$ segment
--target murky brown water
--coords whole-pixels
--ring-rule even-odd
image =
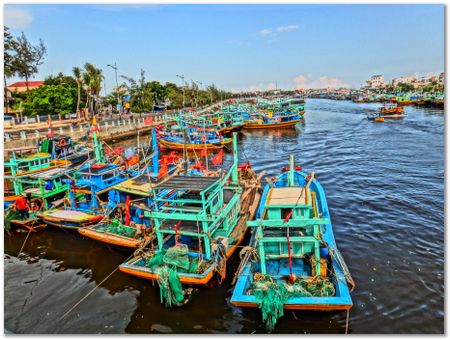
[[[442,110],[406,108],[408,115],[403,121],[376,123],[365,120],[365,114],[375,112],[378,104],[359,104],[322,100],[307,100],[305,121],[294,130],[245,132],[239,144],[242,161],[249,159],[257,171],[266,170],[268,176],[276,175],[282,167],[287,165],[289,154],[295,154],[298,161],[306,170],[315,170],[326,192],[337,242],[357,283],[357,288],[352,294],[354,305],[350,313],[349,332],[354,333],[444,333],[444,114]],[[12,232],[10,236],[5,234],[4,276],[5,330],[18,333],[266,333],[259,310],[233,307],[229,301],[232,291],[230,280],[240,260],[236,254],[228,267],[228,279],[220,286],[197,289],[190,304],[170,311],[159,303],[159,289],[150,282],[117,271],[69,314],[61,319],[65,313],[128,258],[130,254],[81,237],[77,233],[49,229],[30,235],[24,249],[25,256],[17,257],[27,233]],[[344,333],[345,313],[288,312],[277,323],[276,333]]]

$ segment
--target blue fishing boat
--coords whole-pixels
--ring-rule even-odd
[[[249,246],[241,252],[242,261],[236,275],[237,280],[231,299],[231,304],[242,307],[260,307],[268,330],[273,330],[277,319],[283,315],[283,309],[317,310],[321,311],[348,310],[352,307],[351,290],[354,286],[354,282],[344,261],[336,246],[327,202],[323,188],[314,177],[314,173],[309,174],[294,166],[294,159],[291,155],[290,167],[265,186],[255,220],[246,223],[253,230]]]

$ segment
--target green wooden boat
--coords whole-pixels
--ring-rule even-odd
[[[255,212],[259,196],[258,192],[259,180],[251,169],[246,168],[246,175],[238,171],[237,158],[237,138],[234,132],[234,160],[232,166],[223,177],[189,176],[174,176],[162,183],[153,186],[152,190],[156,204],[153,209],[146,210],[144,214],[153,220],[157,241],[157,248],[135,257],[119,266],[121,271],[135,276],[157,281],[161,290],[161,300],[169,307],[185,304],[185,299],[182,284],[195,285],[206,285],[217,276],[219,283],[226,275],[226,262],[241,243],[247,230],[245,222]],[[159,193],[165,190],[174,191],[174,198],[168,198]]]

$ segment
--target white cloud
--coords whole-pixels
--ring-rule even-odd
[[[283,26],[279,26],[273,29],[274,28],[266,28],[259,31],[259,35],[263,37],[265,37],[269,36],[274,37],[278,35],[279,34],[292,31],[299,29],[299,25],[287,25]]]
[[[296,30],[299,28],[299,25],[289,25],[285,26],[280,26],[276,28],[276,31],[279,33],[287,32],[291,31]]]
[[[260,91],[275,90],[276,88],[276,87],[275,83],[271,82],[272,83],[263,83],[253,84],[247,87],[242,89],[243,92],[251,92]]]
[[[4,7],[4,25],[12,29],[21,29],[25,28],[29,26],[33,20],[33,16],[27,11],[23,9],[15,7],[9,6],[8,5]]]
[[[271,34],[274,32],[270,29],[263,29],[259,31],[259,34],[262,36],[266,36]]]
[[[294,85],[295,89],[314,89],[333,88],[348,87],[348,84],[338,79],[327,76],[322,76],[318,78],[313,78],[311,74],[305,75],[300,75],[294,78]]]

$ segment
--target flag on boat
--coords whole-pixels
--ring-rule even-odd
[[[212,158],[212,164],[217,165],[222,163],[223,159],[223,150],[220,150],[220,151],[217,155]]]
[[[207,149],[205,148],[201,150],[201,157],[206,157],[207,155]]]

